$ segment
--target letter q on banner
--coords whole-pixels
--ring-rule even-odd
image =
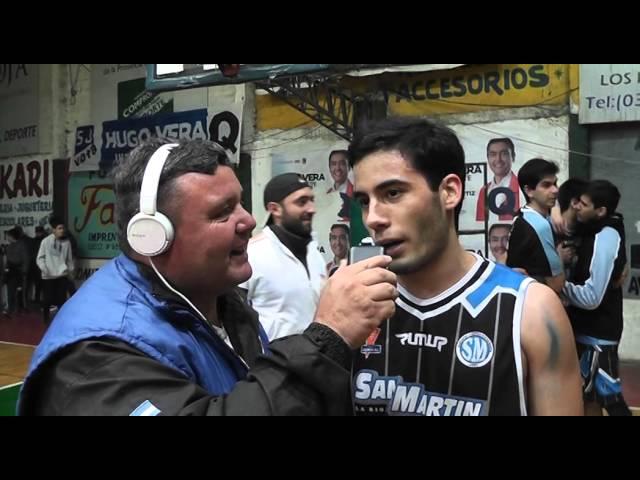
[[[210,140],[217,142],[226,149],[232,163],[237,165],[239,161],[242,127],[243,108],[244,104],[239,102],[234,104],[211,107],[208,109],[209,125],[209,136]]]

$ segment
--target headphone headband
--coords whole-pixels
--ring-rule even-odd
[[[172,149],[179,145],[178,144],[167,144],[163,145],[156,150],[150,159],[145,169],[143,180],[140,193],[140,212],[149,215],[155,215],[157,208],[157,194],[161,175],[167,159]]]

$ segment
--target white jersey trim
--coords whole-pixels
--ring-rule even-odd
[[[525,384],[524,383],[524,372],[522,360],[521,331],[521,326],[527,289],[535,280],[528,278],[521,284],[514,308],[513,325],[513,332],[512,336],[514,357],[518,382],[521,416],[528,416],[527,408]]]
[[[428,306],[439,302],[456,293],[456,291],[463,287],[477,272],[486,260],[473,252],[468,252],[476,258],[476,261],[470,270],[457,282],[446,290],[432,298],[426,299],[419,298],[413,295],[400,284],[398,284],[398,291],[414,304],[422,306]]]

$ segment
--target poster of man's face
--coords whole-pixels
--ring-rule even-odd
[[[489,139],[486,145],[486,178],[481,188],[471,194],[476,197],[476,210],[475,221],[479,223],[488,221],[489,223],[511,221],[523,204],[523,198],[521,194],[517,176],[513,169],[515,158],[515,145],[509,137],[497,137]]]
[[[495,139],[490,140],[487,149],[487,159],[490,169],[498,180],[506,176],[511,172],[513,163],[515,156],[515,148],[513,142],[507,138]]]
[[[337,224],[332,226],[329,237],[330,242],[330,246],[335,258],[339,260],[347,258],[347,254],[350,242],[349,234],[350,236],[349,228],[347,225]]]
[[[334,182],[335,188],[345,183],[347,179],[348,174],[348,170],[347,152],[340,150],[331,153],[329,160],[329,166],[330,174]]]
[[[502,264],[506,263],[508,243],[511,226],[510,224],[493,224],[489,230],[489,247],[494,260],[498,263]]]

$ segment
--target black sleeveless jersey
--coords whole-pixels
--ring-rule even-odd
[[[416,298],[399,285],[400,295],[396,302],[396,313],[371,335],[354,359],[353,382],[354,409],[357,415],[408,415],[441,416],[527,415],[520,338],[520,328],[525,292],[532,280],[508,268],[478,257],[475,265],[460,281],[438,296],[427,300]]]

